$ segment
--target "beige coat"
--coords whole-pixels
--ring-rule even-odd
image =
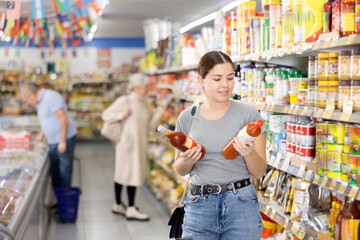
[[[150,130],[154,130],[159,122],[161,117],[160,111],[151,118],[151,112],[145,98],[141,97],[134,93],[129,94],[131,95],[120,97],[107,109],[103,112],[102,117],[104,121],[116,121],[123,120],[123,112],[126,108],[130,108],[132,112],[128,118],[124,120],[124,124],[120,140],[116,145],[115,154],[116,152],[114,181],[119,184],[130,186],[143,186],[146,179],[146,161],[148,142],[148,135]]]

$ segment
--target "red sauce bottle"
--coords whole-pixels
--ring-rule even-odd
[[[261,127],[263,126],[263,122],[261,119],[256,122],[251,122],[246,125],[238,134],[238,135],[233,138],[223,149],[223,154],[226,159],[230,160],[234,160],[239,154],[236,150],[233,145],[234,142],[236,137],[240,137],[243,141],[248,140],[253,141],[257,138],[256,137],[260,135],[261,131]]]
[[[201,145],[196,142],[192,139],[181,132],[177,131],[175,132],[168,129],[160,125],[156,130],[160,132],[168,138],[171,145],[177,149],[182,152],[184,152],[190,149],[192,149],[196,147],[201,147],[201,159],[205,156],[206,152],[205,148]]]

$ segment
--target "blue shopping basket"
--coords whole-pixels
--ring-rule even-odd
[[[77,218],[78,209],[79,203],[79,197],[82,191],[78,188],[67,188],[59,187],[54,189],[55,195],[57,199],[58,205],[58,212],[60,221],[65,223],[66,222],[75,222]]]

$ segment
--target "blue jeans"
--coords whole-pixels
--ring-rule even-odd
[[[187,201],[185,207],[185,214],[182,229],[183,229],[182,238],[197,240],[257,240],[261,239],[261,234],[263,226],[256,191],[252,184],[245,187],[238,189],[220,193],[221,194],[197,195],[192,195],[190,192],[187,197]]]
[[[74,153],[76,138],[76,136],[67,139],[67,147],[66,152],[60,154],[58,151],[58,144],[49,144],[49,152],[51,163],[51,167],[50,169],[52,178],[52,182],[54,187],[71,187],[72,176],[73,162]]]

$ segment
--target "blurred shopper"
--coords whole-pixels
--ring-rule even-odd
[[[36,141],[42,141],[45,134],[49,147],[49,152],[51,163],[51,169],[52,183],[54,187],[65,187],[70,188],[72,179],[73,161],[76,138],[76,133],[77,133],[72,120],[68,115],[66,104],[62,96],[57,92],[49,89],[41,88],[33,84],[25,84],[20,89],[20,97],[22,101],[28,105],[31,105],[37,108],[37,114],[40,120],[41,128],[41,132],[36,136]]]
[[[116,153],[115,166],[114,183],[115,189],[115,202],[112,208],[112,213],[125,215],[128,220],[135,220],[146,221],[150,219],[147,214],[141,213],[135,205],[136,188],[144,185],[146,178],[146,161],[148,142],[148,135],[151,129],[155,129],[165,109],[165,106],[152,117],[146,98],[149,86],[149,79],[142,74],[136,73],[130,77],[130,84],[133,90],[129,95],[121,96],[116,100],[111,108],[107,108],[103,113],[102,117],[104,121],[124,121],[120,139],[116,144],[115,155]],[[127,185],[128,203],[127,208],[121,199],[122,188]]]
[[[192,172],[190,176],[191,184],[185,207],[185,214],[182,227],[182,235],[183,239],[206,240],[232,239],[243,240],[257,240],[261,239],[262,224],[256,190],[250,180],[253,175],[256,179],[262,177],[266,170],[265,147],[265,127],[262,128],[262,134],[253,142],[246,140],[246,144],[240,138],[235,139],[234,148],[241,154],[235,160],[228,160],[222,155],[222,150],[233,137],[248,123],[256,121],[261,118],[259,112],[253,107],[230,100],[234,85],[234,66],[232,60],[222,52],[213,51],[205,54],[200,60],[198,66],[198,80],[204,91],[206,96],[205,102],[197,107],[195,114],[191,118],[191,108],[187,109],[181,113],[177,121],[176,130],[184,133],[206,148],[206,155],[200,160],[202,150],[191,149],[185,152],[175,151],[175,167],[178,173],[184,176]]]

